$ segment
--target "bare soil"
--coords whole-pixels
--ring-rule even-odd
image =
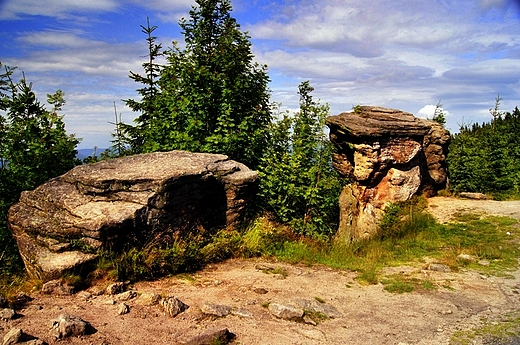
[[[448,344],[454,332],[479,327],[485,322],[503,322],[508,314],[520,310],[520,269],[507,278],[490,277],[471,271],[445,273],[426,270],[426,266],[389,268],[386,273],[399,273],[422,279],[427,279],[435,284],[436,290],[416,290],[411,293],[395,294],[385,291],[382,285],[361,285],[355,280],[356,272],[331,269],[327,267],[295,265],[263,259],[231,260],[211,266],[195,274],[167,278],[150,282],[141,282],[130,287],[138,293],[156,293],[175,296],[191,307],[175,318],[167,316],[159,305],[142,305],[137,298],[126,302],[131,307],[127,315],[118,315],[118,303],[113,304],[110,296],[90,296],[83,292],[70,296],[52,296],[34,293],[34,300],[19,312],[22,316],[17,319],[0,323],[0,337],[13,327],[19,327],[26,333],[52,344],[57,342],[49,333],[50,321],[62,313],[76,315],[89,322],[96,330],[93,334],[61,340],[61,344],[180,344],[195,335],[213,327],[226,327],[236,335],[235,344],[251,345],[256,344],[286,345],[291,344],[420,344],[429,345]],[[265,306],[271,301],[291,305],[296,298],[322,301],[335,307],[344,315],[340,318],[325,320],[315,325],[282,320],[271,315]],[[520,202],[479,201],[437,197],[430,199],[430,211],[441,222],[449,221],[456,212],[482,212],[505,215],[520,219]],[[238,310],[248,311],[252,316],[229,315],[221,318],[213,318],[202,315],[200,308],[203,303],[223,304]],[[277,274],[269,274],[267,268],[274,268]],[[483,344],[482,340],[475,339],[475,344]],[[90,288],[91,292],[104,286]]]

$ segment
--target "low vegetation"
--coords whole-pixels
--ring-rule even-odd
[[[260,191],[253,220],[237,229],[197,229],[169,244],[150,243],[142,248],[129,248],[123,252],[95,251],[99,256],[96,270],[86,278],[72,275],[62,278],[71,284],[80,285],[101,279],[138,281],[198,270],[208,264],[231,258],[269,257],[292,263],[326,266],[358,272],[357,281],[364,284],[383,284],[387,292],[402,293],[418,290],[452,289],[451,285],[401,273],[385,274],[384,267],[410,266],[423,269],[431,262],[442,264],[453,270],[474,269],[487,274],[506,274],[518,265],[520,233],[515,221],[508,218],[461,214],[454,223],[440,225],[426,212],[423,198],[389,206],[378,237],[349,244],[333,241],[338,223],[338,196],[346,181],[340,179],[330,164],[332,148],[323,131],[324,121],[330,108],[311,97],[313,89],[308,81],[299,85],[300,108],[293,113],[276,114],[276,108],[269,98],[267,67],[255,62],[248,36],[231,16],[230,1],[195,0],[199,6],[190,11],[190,18],[180,22],[186,42],[185,50],[176,45],[164,52],[153,35],[156,27],[143,26],[149,49],[147,61],[143,64],[144,74],[131,73],[130,78],[140,84],[138,100],[126,100],[127,105],[139,114],[133,125],[118,123],[113,146],[106,157],[163,150],[179,149],[225,154],[258,170],[261,178]],[[62,91],[48,96],[49,110],[39,103],[24,77],[16,84],[12,79],[13,69],[4,66],[5,72],[0,75],[0,213],[0,293],[15,304],[17,292],[40,288],[41,282],[29,280],[23,275],[23,267],[14,240],[7,228],[7,209],[17,200],[20,193],[68,170],[76,164],[75,149],[80,140],[66,134],[62,117],[57,114],[64,102]],[[520,113],[517,108],[511,113],[500,112],[498,98],[489,124],[461,126],[461,131],[453,136],[448,161],[453,191],[470,191],[491,193],[500,198],[520,195],[520,144],[519,140]],[[461,260],[459,254],[470,255],[478,260]],[[444,123],[443,114],[440,110],[435,120]],[[286,275],[282,269],[266,273]],[[157,64],[161,57],[166,57],[166,65]],[[314,315],[318,322],[322,315]],[[484,259],[488,265],[479,264]]]
[[[484,322],[484,326],[475,329],[462,331],[456,331],[451,338],[450,343],[452,345],[464,345],[475,344],[474,340],[477,338],[484,338],[488,344],[514,344],[514,340],[520,336],[520,313],[510,313],[512,314],[502,315],[500,322]]]

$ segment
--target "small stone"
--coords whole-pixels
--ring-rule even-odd
[[[186,345],[202,345],[223,344],[227,344],[235,338],[235,335],[226,328],[212,328],[214,329],[209,329],[185,342]]]
[[[76,316],[65,314],[60,314],[57,319],[51,321],[52,327],[50,333],[58,339],[62,339],[66,337],[79,336],[85,335],[89,331],[91,327],[89,323]]]
[[[81,291],[77,293],[76,296],[79,299],[81,299],[86,301],[92,298],[94,296],[89,292],[85,291]]]
[[[64,295],[62,296],[72,295],[74,292],[74,287],[69,285],[65,283],[60,280],[53,280],[46,282],[43,286],[41,292],[45,294]]]
[[[450,273],[451,271],[451,270],[447,265],[441,264],[433,263],[428,266],[428,270],[440,272],[446,273]]]
[[[107,295],[115,295],[123,292],[124,286],[125,285],[121,282],[115,282],[117,283],[113,283],[108,286],[105,291]]]
[[[459,261],[466,262],[475,262],[477,260],[476,257],[473,256],[468,254],[460,254],[457,256],[457,260]]]
[[[231,307],[224,305],[220,305],[208,303],[204,303],[201,307],[201,311],[205,314],[220,317],[228,316],[231,311]]]
[[[106,297],[108,298],[103,298],[97,299],[98,303],[105,305],[112,305],[116,304],[116,300],[110,297]]]
[[[168,297],[168,298],[161,300],[161,302],[160,303],[166,312],[166,313],[172,317],[175,317],[189,308],[190,307],[178,299],[174,297]]]
[[[268,310],[275,316],[287,320],[295,321],[303,319],[304,314],[304,310],[300,308],[294,306],[288,305],[284,305],[277,303],[269,303]]]
[[[5,321],[14,319],[16,315],[16,313],[13,309],[7,308],[3,308],[5,309],[0,310],[0,319],[5,320]]]
[[[118,308],[118,315],[124,315],[129,313],[130,311],[130,310],[129,306],[124,303],[121,303]]]
[[[269,291],[264,288],[254,288],[253,291],[258,294],[267,294],[268,292]]]
[[[459,195],[460,197],[469,199],[478,200],[484,200],[488,199],[486,195],[482,193],[468,192],[460,192]]]
[[[14,344],[19,343],[23,334],[22,330],[18,328],[13,328],[4,336],[2,345],[10,345]]]
[[[295,301],[298,305],[304,309],[314,313],[318,313],[332,319],[336,318],[340,318],[344,316],[333,306],[328,304],[318,302],[318,301],[314,300],[296,299]]]
[[[94,296],[100,296],[104,294],[106,289],[104,289],[98,286],[95,286],[91,288],[90,287],[89,292]]]
[[[39,305],[31,305],[24,309],[24,314],[32,314],[39,311],[43,309],[43,306]]]
[[[231,314],[237,316],[245,318],[252,318],[253,316],[252,312],[251,312],[248,310],[243,308],[239,308],[237,309],[233,309],[231,312]]]
[[[115,295],[114,298],[120,301],[127,301],[136,297],[137,295],[138,294],[134,291],[128,291]]]
[[[303,319],[304,323],[309,324],[315,326],[318,324],[309,316],[308,315],[304,315]]]
[[[161,295],[157,294],[149,293],[144,293],[139,296],[135,303],[142,305],[147,305],[149,306],[158,304],[161,299],[162,299]]]
[[[31,339],[31,340],[20,343],[23,345],[48,345],[45,342],[39,339]]]
[[[486,260],[481,260],[477,262],[479,263],[478,264],[482,266],[488,266],[490,265],[490,261]]]

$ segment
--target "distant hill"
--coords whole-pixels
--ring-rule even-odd
[[[103,148],[98,148],[94,150],[94,149],[87,148],[85,149],[79,149],[77,150],[78,152],[76,156],[78,159],[82,160],[87,157],[89,156],[93,156],[95,151],[97,156],[98,156],[107,149]]]

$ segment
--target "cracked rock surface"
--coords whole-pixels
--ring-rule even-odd
[[[105,247],[117,250],[124,245],[139,246],[152,238],[167,241],[173,236],[196,226],[210,228],[232,225],[239,219],[247,202],[255,194],[258,178],[257,173],[223,155],[170,151],[131,156],[78,166],[61,176],[44,183],[33,191],[23,192],[18,203],[12,206],[8,215],[9,226],[17,241],[20,252],[30,276],[48,280],[58,277],[64,272],[81,267],[86,267],[97,257],[84,249]]]

